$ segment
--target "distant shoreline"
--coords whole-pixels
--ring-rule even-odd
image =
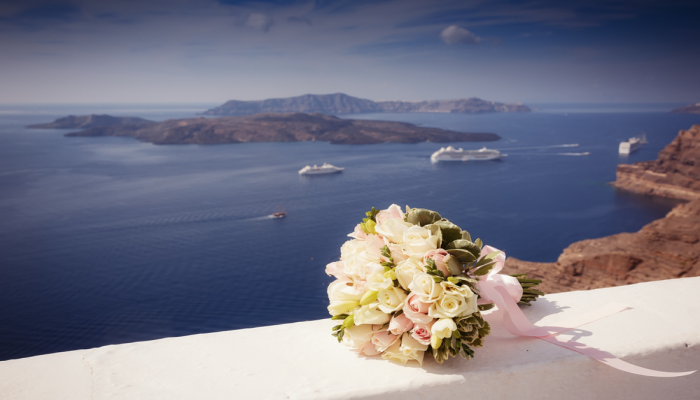
[[[500,140],[500,136],[493,133],[470,133],[418,126],[411,123],[355,119],[345,119],[321,114],[289,113],[265,113],[249,116],[207,118],[203,117],[183,119],[172,119],[161,122],[150,121],[131,117],[92,116],[71,116],[59,119],[52,123],[29,126],[35,128],[58,129],[84,129],[80,131],[64,134],[68,137],[94,137],[115,136],[132,137],[140,141],[158,144],[213,144],[263,142],[294,142],[317,141],[344,144],[408,143],[431,142],[441,143],[454,142],[484,142]]]

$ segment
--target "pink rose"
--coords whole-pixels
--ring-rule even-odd
[[[381,352],[377,350],[375,344],[371,343],[372,342],[367,342],[367,344],[359,350],[360,355],[373,356],[379,355],[382,353]]]
[[[389,244],[388,246],[390,250],[394,263],[397,264],[402,261],[408,260],[408,256],[403,253],[402,250],[401,246],[396,244]]]
[[[366,235],[366,246],[365,250],[368,255],[374,259],[381,259],[381,249],[385,244],[384,240],[377,235]]]
[[[340,280],[350,280],[344,272],[344,261],[339,261],[327,264],[325,272],[330,276],[333,276]]]
[[[395,335],[400,336],[402,333],[410,331],[413,328],[414,324],[410,319],[408,319],[404,313],[403,313],[398,316],[399,317],[393,316],[388,327],[389,332]]]
[[[442,249],[437,249],[435,250],[431,250],[427,251],[424,255],[424,261],[430,258],[435,262],[435,266],[447,277],[452,276],[445,262],[445,257],[449,256],[449,254],[446,250]]]
[[[394,335],[387,331],[383,331],[373,335],[371,339],[371,343],[375,345],[377,351],[383,352],[398,340],[400,336]]]
[[[361,227],[359,223],[355,228],[353,232],[347,235],[348,236],[357,239],[361,240],[365,240],[367,236],[367,235]]]
[[[420,343],[424,345],[429,345],[431,338],[431,328],[435,321],[435,319],[427,324],[415,324],[411,336]]]
[[[399,218],[403,220],[404,214],[399,206],[393,203],[387,210],[383,210],[378,213],[375,218],[377,223],[381,225],[387,221],[387,220],[395,218]]]
[[[423,303],[420,299],[420,297],[415,294],[411,294],[406,298],[404,308],[404,313],[408,319],[409,319],[415,324],[427,324],[433,320],[433,318],[428,316],[427,314],[431,304]]]

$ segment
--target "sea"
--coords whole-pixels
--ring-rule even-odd
[[[117,137],[63,137],[68,130],[27,129],[26,125],[51,121],[62,116],[94,113],[142,117],[154,120],[191,117],[216,104],[104,105],[0,105],[0,360],[122,343],[326,318],[328,276],[323,272],[326,264],[338,259],[341,245],[367,210],[393,204],[432,209],[490,245],[505,251],[507,255],[528,261],[553,262],[571,242],[637,230],[666,214],[677,202],[616,191],[611,185],[618,164],[652,160],[680,131],[700,122],[700,115],[677,115],[667,112],[680,104],[535,104],[532,114],[364,114],[339,117],[399,121],[459,131],[496,133],[503,138],[499,142],[449,144],[467,149],[494,148],[508,155],[501,161],[432,164],[429,155],[448,143],[338,145],[319,142],[209,145],[155,145]],[[346,168],[341,174],[319,176],[299,176],[301,167],[326,162]],[[644,132],[649,143],[628,157],[618,156],[618,143]],[[271,219],[271,213],[286,210],[287,218]]]

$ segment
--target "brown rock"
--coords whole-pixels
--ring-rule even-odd
[[[658,160],[636,163],[632,165],[626,164],[619,164],[617,171],[617,179],[613,184],[616,188],[642,194],[659,196],[687,200],[700,199],[700,125],[695,125],[687,131],[681,130],[676,138],[660,152]]]
[[[673,142],[660,152],[659,160],[618,166],[616,187],[637,193],[682,199],[692,201],[677,206],[664,217],[647,225],[635,233],[623,233],[603,238],[580,241],[566,248],[555,263],[534,263],[511,258],[507,260],[504,274],[528,273],[528,278],[543,279],[541,290],[550,293],[599,288],[675,278],[700,276],[700,126],[696,125],[689,130],[680,132]]]

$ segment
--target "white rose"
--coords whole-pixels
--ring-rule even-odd
[[[472,314],[478,311],[477,297],[471,289],[467,285],[459,286],[455,285],[448,281],[444,281],[440,283],[443,288],[444,293],[451,293],[458,294],[464,297],[464,301],[467,303],[466,309],[461,312],[458,316],[467,316]]]
[[[375,226],[375,231],[382,236],[393,242],[399,244],[403,243],[404,230],[405,231],[414,225],[397,218],[393,218],[380,225]]]
[[[424,303],[431,303],[437,301],[442,294],[443,290],[441,285],[435,282],[435,281],[431,275],[424,273],[419,273],[414,276],[412,281],[409,285],[409,290],[419,296]]]
[[[443,295],[435,302],[431,305],[428,314],[430,317],[437,318],[453,318],[464,313],[469,307],[469,303],[467,302],[465,297],[460,294],[454,293],[443,293]]]
[[[410,285],[413,280],[415,275],[426,272],[426,269],[418,259],[410,257],[405,260],[398,263],[395,269],[395,273],[400,285],[405,289],[408,290]]]
[[[408,295],[401,289],[393,286],[387,289],[380,289],[377,295],[377,300],[379,303],[379,309],[386,313],[390,313],[399,310],[403,305],[405,299]]]
[[[328,310],[331,315],[336,315],[343,314],[359,306],[359,302],[362,296],[362,293],[358,291],[353,287],[347,285],[352,282],[337,280],[328,285],[328,294],[330,302]]]
[[[438,241],[438,237],[431,234],[431,231],[423,227],[416,225],[414,225],[404,231],[403,238],[405,250],[407,254],[420,258],[428,251],[437,249]]]
[[[358,255],[350,255],[346,257],[343,263],[343,271],[347,276],[351,276],[360,279],[364,275],[368,274],[367,264],[373,263],[371,259],[364,257],[365,253],[363,252]]]
[[[341,255],[340,259],[344,260],[348,257],[353,255],[356,256],[360,254],[365,251],[367,243],[363,240],[349,240],[344,243],[341,247]]]
[[[347,345],[357,350],[360,350],[370,342],[372,335],[378,331],[381,327],[377,325],[355,325],[351,327],[346,329],[343,339],[343,344]]]
[[[404,355],[409,356],[418,361],[422,366],[424,353],[428,348],[428,344],[422,344],[414,338],[407,332],[403,334],[401,341],[401,345],[399,349]]]
[[[433,324],[431,328],[431,336],[441,339],[448,338],[452,336],[453,331],[457,330],[457,327],[454,321],[450,318],[442,318]]]
[[[391,278],[385,276],[384,266],[379,265],[379,268],[373,269],[371,273],[366,277],[366,288],[377,291],[389,288],[393,286],[393,282]]]
[[[405,354],[401,349],[401,341],[397,340],[394,344],[387,349],[382,355],[382,358],[396,363],[405,364],[409,361],[416,360],[422,363],[424,352],[417,352],[418,354]]]
[[[364,306],[363,306],[354,313],[354,321],[355,325],[372,324],[378,324],[382,325],[390,321],[391,315],[387,314],[382,311],[377,309],[378,304],[377,302]]]
[[[394,263],[398,263],[405,260],[409,258],[405,253],[404,255],[403,249],[401,245],[389,243],[388,246],[390,250]]]

